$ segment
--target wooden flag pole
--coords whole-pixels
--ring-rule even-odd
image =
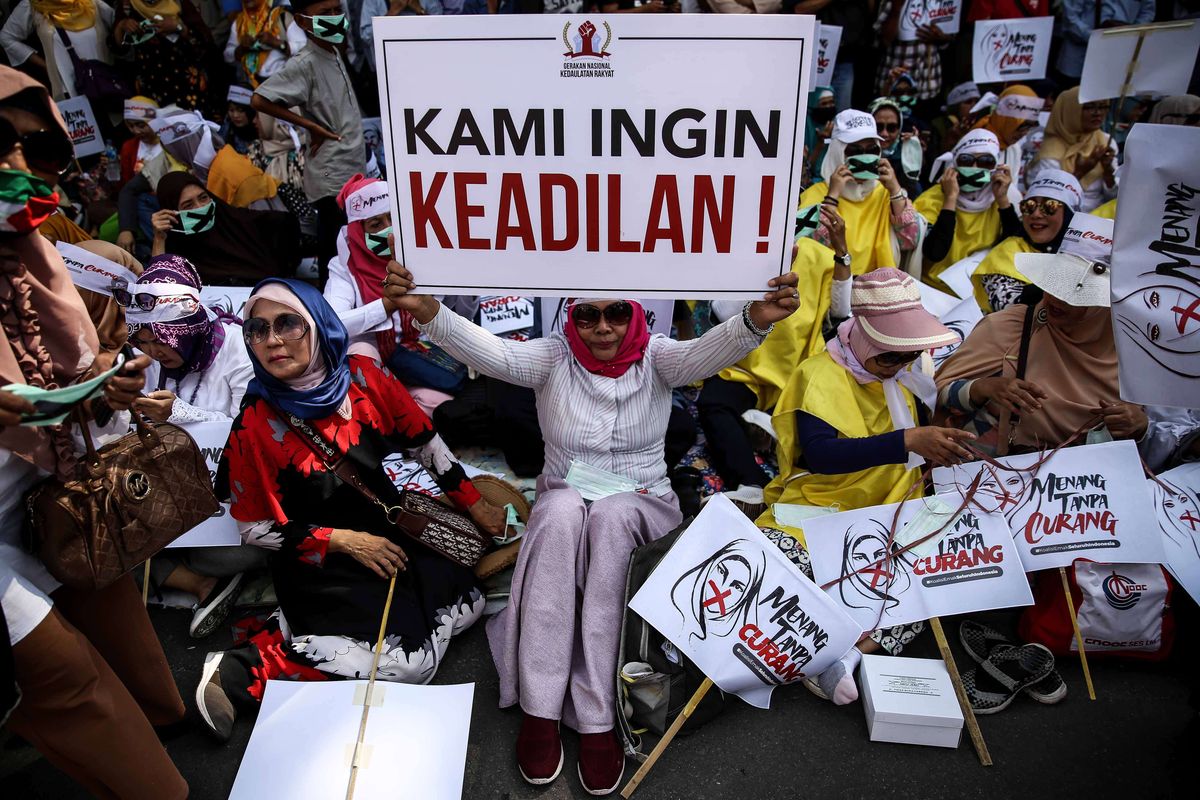
[[[941,656],[946,666],[963,714],[966,727],[982,766],[992,766],[993,762],[989,751],[968,698],[947,639],[939,618],[933,616],[929,621]]]
[[[355,788],[360,754],[365,734],[380,657],[395,586],[396,573],[392,574],[389,585],[378,636],[374,651],[371,669],[363,703],[363,711],[361,716],[359,729],[351,761],[351,767],[345,800],[352,800]]]
[[[691,715],[713,685],[712,679],[706,677],[655,747],[649,756],[622,790],[621,797],[628,800],[654,765],[683,725]]]
[[[1079,654],[1081,664],[1089,697],[1093,701],[1097,699],[1087,660],[1083,641],[1076,613],[1071,595],[1068,578],[1064,567],[1060,567],[1059,571],[1065,598]]]
[[[151,560],[149,557],[144,563],[142,593],[143,607],[148,606],[148,590],[150,578],[150,568]]]

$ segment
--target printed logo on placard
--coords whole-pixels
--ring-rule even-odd
[[[602,23],[603,33],[591,20],[578,24],[572,34],[570,21],[563,25],[561,37],[566,50],[562,55],[567,60],[563,62],[560,72],[560,77],[613,77],[613,68],[610,61],[611,53],[608,48],[612,41],[613,35],[610,24],[606,21]]]
[[[1128,610],[1134,607],[1148,588],[1145,584],[1138,584],[1126,577],[1114,572],[1102,582],[1102,590],[1109,605],[1118,610]]]

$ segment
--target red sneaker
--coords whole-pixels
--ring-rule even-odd
[[[581,734],[580,739],[578,774],[584,789],[591,795],[602,796],[610,794],[617,789],[622,779],[625,765],[625,754],[614,730],[598,734]]]
[[[516,744],[518,767],[525,781],[534,785],[544,785],[553,782],[560,774],[564,760],[558,721],[525,714]]]

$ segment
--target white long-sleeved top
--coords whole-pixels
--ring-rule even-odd
[[[545,442],[545,474],[565,478],[573,459],[627,478],[658,496],[670,491],[664,456],[664,439],[671,407],[671,390],[711,376],[742,359],[762,341],[746,327],[740,315],[723,322],[698,339],[678,341],[659,336],[652,337],[642,360],[617,379],[590,374],[572,355],[566,337],[560,333],[523,343],[502,339],[442,307],[429,323],[418,326],[427,337],[455,358],[483,374],[535,390],[539,420]]]
[[[253,377],[253,367],[238,325],[225,325],[225,338],[212,365],[200,372],[190,372],[177,381],[168,379],[164,387],[176,394],[169,422],[176,424],[231,420],[237,416],[248,384]],[[159,386],[161,369],[157,361],[152,363],[146,374],[148,392]]]
[[[76,95],[74,66],[66,47],[54,28],[44,16],[33,11],[29,0],[22,0],[13,10],[11,15],[0,31],[0,43],[13,66],[22,64],[37,51],[25,42],[35,31],[44,49],[49,48],[43,55],[50,70],[52,96],[57,100]],[[64,31],[79,59],[111,61],[105,41],[113,25],[115,13],[112,7],[99,0],[94,0],[97,12],[97,24],[91,28],[79,31]]]

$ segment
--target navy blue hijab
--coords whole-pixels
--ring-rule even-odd
[[[293,296],[312,318],[314,324],[311,333],[315,333],[327,375],[317,386],[309,389],[297,389],[274,377],[259,363],[248,342],[247,346],[255,376],[247,388],[246,396],[259,396],[275,407],[304,420],[321,419],[336,412],[348,394],[351,379],[348,363],[349,335],[340,319],[318,290],[306,283],[292,279],[269,278],[257,283],[251,295],[252,299],[264,287],[271,284],[279,284]]]

